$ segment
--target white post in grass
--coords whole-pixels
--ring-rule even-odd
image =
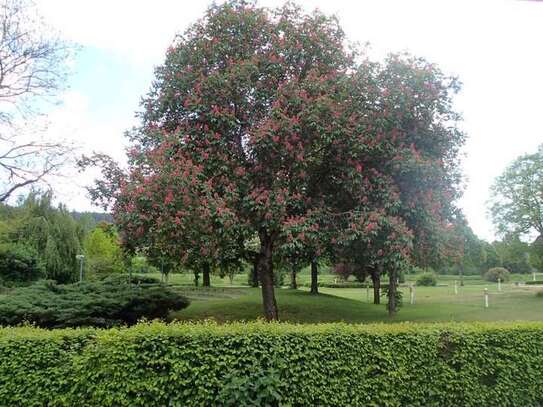
[[[536,281],[536,273],[535,272],[531,273],[533,274],[533,281]]]
[[[85,256],[81,254],[75,256],[78,261],[79,259],[80,264],[79,271],[79,282],[81,283],[83,280],[83,264],[85,257]]]
[[[454,280],[454,292],[456,296],[458,293],[458,289],[457,280]]]
[[[501,291],[501,280],[502,279],[498,278],[498,291]]]
[[[411,283],[409,287],[410,291],[410,304],[412,304],[412,306],[415,302],[415,296],[414,285],[412,284]]]
[[[488,308],[489,307],[489,303],[488,288],[486,288],[485,287],[484,292],[485,308]]]

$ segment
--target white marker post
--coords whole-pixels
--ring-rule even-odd
[[[410,287],[410,304],[412,304],[412,306],[415,302],[415,293],[413,284],[410,284],[409,289]]]
[[[85,256],[80,254],[75,256],[78,261],[79,259],[80,265],[79,282],[81,283],[83,280],[83,264],[85,257]]]
[[[501,280],[502,279],[498,278],[498,291],[502,292],[501,291]]]
[[[484,292],[485,308],[488,308],[489,307],[489,303],[488,288],[486,288],[485,287]]]
[[[536,273],[535,272],[531,273],[533,274],[533,281],[536,281]]]
[[[454,280],[454,291],[455,295],[458,295],[458,289],[457,280]]]

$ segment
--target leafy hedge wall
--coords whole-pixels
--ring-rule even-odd
[[[318,287],[321,288],[367,288],[368,284],[360,282],[339,282],[335,283],[331,282],[318,282]],[[383,289],[388,288],[388,283],[382,283],[379,288]],[[310,287],[312,284],[299,284],[300,287]],[[373,284],[369,284],[369,288],[373,288]]]
[[[393,406],[474,406],[541,405],[543,401],[543,323],[465,324],[435,324],[349,325],[343,324],[299,325],[255,323],[226,325],[204,324],[163,324],[159,322],[106,330],[72,329],[49,331],[29,327],[0,329],[0,405],[166,406],[219,405],[324,405],[343,406],[370,405]]]
[[[526,281],[525,284],[528,285],[543,285],[543,280],[538,280],[534,281],[533,280],[529,281]]]

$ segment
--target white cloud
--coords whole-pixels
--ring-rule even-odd
[[[42,0],[38,3],[43,16],[66,37],[84,46],[90,46],[110,50],[122,56],[127,57],[139,63],[159,63],[169,45],[173,40],[176,34],[181,32],[192,22],[201,17],[208,4],[202,1],[192,2],[162,0],[148,1],[117,0],[113,1],[105,0],[84,1],[62,0]]]
[[[85,95],[74,91],[69,91],[62,96],[62,104],[48,114],[49,126],[44,137],[56,140],[62,140],[75,146],[77,156],[94,152],[107,153],[120,162],[125,162],[124,150],[126,146],[126,141],[123,136],[124,131],[132,125],[133,121],[131,117],[127,117],[101,122],[95,121],[92,116],[91,108]],[[67,204],[69,208],[81,210],[96,210],[89,201],[85,187],[91,184],[92,180],[98,175],[98,171],[90,171],[80,174],[74,165],[67,165],[63,169],[60,177],[55,178],[54,183],[56,200]]]

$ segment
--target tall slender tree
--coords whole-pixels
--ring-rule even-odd
[[[19,242],[24,242],[29,247],[33,248],[39,255],[39,260],[45,272],[45,277],[62,283],[73,282],[77,279],[77,264],[76,255],[81,254],[82,246],[76,222],[62,204],[57,208],[53,207],[51,201],[53,196],[49,193],[41,195],[32,192],[26,199],[23,205],[24,217],[18,228],[14,233],[14,239]]]

